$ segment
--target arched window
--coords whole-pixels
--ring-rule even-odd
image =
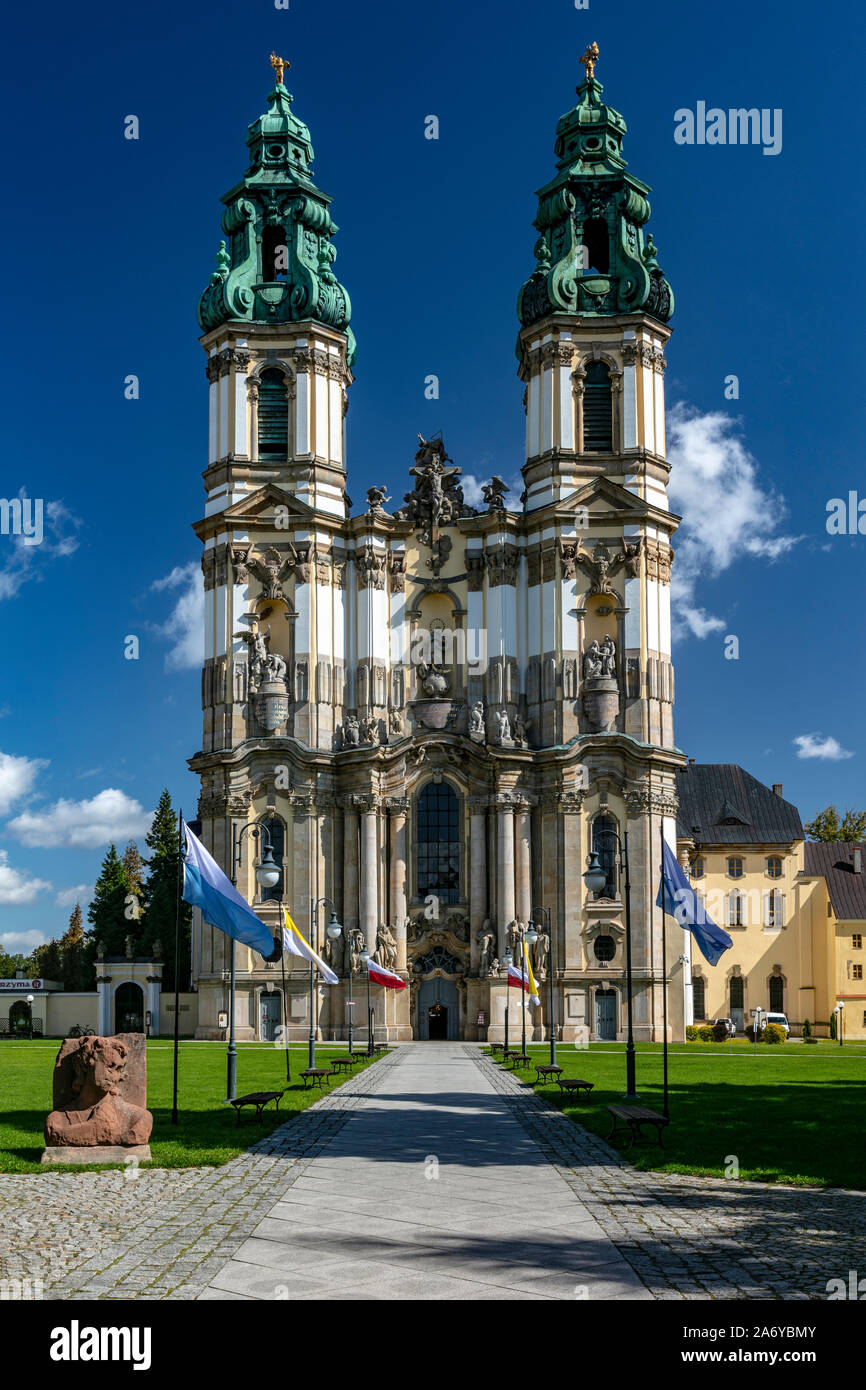
[[[262,280],[267,283],[284,282],[286,278],[287,249],[285,228],[281,226],[269,226],[264,229],[262,240]]]
[[[693,1011],[695,1020],[704,1020],[706,1017],[705,998],[705,980],[701,977],[694,977],[692,982],[693,988]]]
[[[767,862],[767,868],[768,876],[772,878],[777,879],[782,876],[782,861],[780,856],[773,855],[768,857]]]
[[[272,887],[264,887],[259,889],[261,902],[274,901],[280,901],[284,895],[284,873],[285,829],[282,820],[273,818],[262,823],[267,830],[275,863],[279,866],[281,873],[281,880]],[[260,852],[266,848],[267,840],[263,834],[259,840]]]
[[[732,976],[729,983],[729,987],[730,1011],[737,1009],[741,1011],[744,1007],[744,981],[742,976]]]
[[[606,363],[598,360],[588,364],[584,382],[583,405],[583,450],[589,452],[611,451],[613,446],[612,437],[612,395],[609,369]]]
[[[769,1012],[784,1012],[784,983],[781,976],[774,975],[770,977],[768,984],[769,1002]]]
[[[605,816],[597,816],[593,822],[592,835],[592,848],[597,853],[600,866],[606,872],[607,878],[606,884],[597,897],[613,899],[617,898],[617,875],[616,871],[617,849],[617,826],[612,818]]]
[[[586,253],[583,259],[585,268],[606,275],[609,271],[609,233],[606,219],[597,217],[588,219],[583,225],[583,243]]]
[[[704,877],[705,870],[704,857],[698,854],[693,861],[692,868],[692,877],[698,879]]]
[[[260,461],[286,461],[288,448],[288,405],[285,376],[278,368],[268,368],[262,372],[259,379],[258,416],[258,452]]]
[[[420,897],[435,896],[443,903],[456,903],[460,897],[460,822],[458,798],[449,784],[429,782],[423,789],[417,801],[417,892]]]
[[[728,875],[733,878],[740,878],[743,874],[743,861],[741,857],[737,856],[728,857],[727,866]]]

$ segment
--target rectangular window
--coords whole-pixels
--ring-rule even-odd
[[[862,934],[855,933],[852,937],[852,948],[856,950],[862,949]]]
[[[863,977],[863,965],[855,963],[852,967],[852,978],[857,981],[862,981]]]

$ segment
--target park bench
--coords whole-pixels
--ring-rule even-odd
[[[300,1073],[304,1087],[306,1090],[308,1079],[312,1086],[324,1090],[326,1084],[330,1084],[329,1078],[334,1074],[330,1069],[318,1068],[307,1068]]]
[[[513,1070],[528,1068],[532,1063],[532,1058],[527,1054],[515,1051],[509,1053]]]
[[[337,1073],[344,1070],[350,1071],[361,1059],[358,1055],[348,1054],[333,1059],[332,1064],[333,1070]]]
[[[389,1044],[385,1042],[378,1043],[374,1043],[373,1048],[373,1053],[377,1055],[388,1050]]]
[[[561,1095],[577,1094],[578,1099],[589,1099],[589,1094],[595,1084],[586,1080],[571,1078],[560,1078],[556,1078],[560,1088]]]
[[[495,1054],[503,1051],[505,1045],[501,1042],[492,1042],[488,1045],[490,1051]]]
[[[612,1138],[617,1130],[619,1120],[624,1121],[631,1131],[631,1141],[627,1147],[630,1148],[639,1136],[643,1125],[647,1124],[655,1125],[659,1144],[663,1148],[662,1133],[663,1128],[668,1125],[670,1119],[646,1107],[637,1105],[611,1105],[607,1107],[614,1120],[614,1124],[607,1138]]]
[[[536,1080],[535,1084],[540,1084],[542,1080],[557,1079],[562,1072],[563,1068],[556,1064],[536,1064]]]
[[[235,1109],[239,1124],[242,1109],[247,1106],[256,1106],[256,1119],[263,1122],[263,1109],[271,1100],[275,1101],[275,1107],[278,1112],[279,1102],[285,1092],[285,1088],[281,1090],[250,1093],[234,1099],[230,1102]]]

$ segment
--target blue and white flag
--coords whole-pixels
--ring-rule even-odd
[[[667,842],[663,842],[663,871],[656,902],[683,927],[691,931],[703,956],[710,965],[715,965],[725,950],[732,946],[732,939],[726,932],[715,925],[707,915],[703,904],[689,883],[684,871]]]
[[[256,950],[264,957],[272,956],[274,950],[274,940],[272,934],[256,915],[209,853],[185,823],[181,822],[185,838],[183,900],[201,909],[204,920],[236,940]]]

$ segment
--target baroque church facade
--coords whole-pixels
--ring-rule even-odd
[[[267,924],[276,929],[283,903],[340,976],[340,985],[316,987],[312,1025],[321,1037],[346,1037],[350,973],[358,1016],[364,1014],[362,946],[408,981],[405,992],[375,991],[377,1037],[502,1038],[506,1007],[505,958],[531,920],[540,934],[532,951],[542,1004],[527,1017],[531,1037],[548,1036],[551,981],[557,1035],[564,1040],[624,1037],[626,957],[625,847],[629,874],[635,1037],[660,1040],[666,975],[671,1036],[682,1037],[689,1012],[689,939],[670,923],[666,963],[656,896],[662,834],[676,842],[677,777],[687,761],[675,746],[670,628],[671,543],[678,519],[668,508],[664,378],[673,296],[649,234],[648,187],[626,169],[623,117],[604,102],[589,50],[576,102],[556,126],[554,176],[538,193],[534,268],[518,294],[518,368],[525,419],[524,491],[518,499],[494,476],[479,508],[468,505],[443,438],[417,439],[401,505],[371,487],[364,511],[350,516],[345,425],[355,358],[349,295],[336,276],[330,198],[313,183],[310,132],[294,114],[279,62],[266,113],[248,129],[248,171],[224,197],[224,239],[198,309],[210,397],[205,514],[194,528],[202,543],[206,607],[202,747],[189,763],[201,779],[199,815],[204,842]],[[237,947],[237,1036],[268,1037],[281,1014],[282,968]],[[227,1006],[228,940],[195,913],[192,966],[199,993],[199,1037],[220,1036],[219,1015]],[[308,971],[288,958],[284,1015],[295,1039],[311,1031]],[[283,879],[263,896],[255,881],[256,847],[271,842]],[[581,876],[594,849],[608,875],[601,894],[589,893]],[[324,931],[333,910],[345,931],[336,943]],[[519,1005],[511,1003],[511,1029],[520,1028]]]

